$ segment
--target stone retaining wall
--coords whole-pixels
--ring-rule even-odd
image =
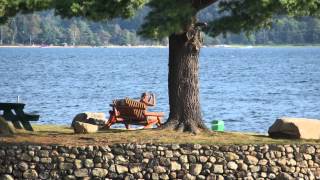
[[[201,179],[235,179],[239,178],[248,179],[320,179],[320,145],[244,145],[238,146],[234,145],[230,146],[186,145],[162,145],[144,144],[140,145],[134,144],[121,144],[109,146],[89,146],[77,147],[55,146],[16,145],[0,144],[0,179],[93,179]]]

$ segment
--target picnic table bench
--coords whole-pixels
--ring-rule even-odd
[[[39,120],[39,115],[28,114],[23,111],[25,104],[21,103],[0,103],[0,117],[1,116],[8,121],[11,121],[14,127],[18,129],[23,129],[23,128],[30,131],[33,131],[33,129],[29,121],[35,121]],[[1,111],[2,112],[4,113],[1,114]]]

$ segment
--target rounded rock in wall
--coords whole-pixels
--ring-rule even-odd
[[[21,162],[18,164],[18,168],[22,171],[26,171],[28,168],[29,167],[27,163],[23,162]]]
[[[232,170],[236,170],[238,167],[238,165],[233,161],[231,161],[227,163],[227,167]]]
[[[287,173],[282,172],[282,173],[279,174],[276,178],[276,180],[291,180],[294,178]]]
[[[14,178],[10,175],[6,174],[1,176],[0,175],[0,179],[3,180],[14,180]]]
[[[32,169],[30,169],[28,170],[23,173],[23,177],[27,179],[36,179],[38,177],[38,173],[34,170]]]
[[[94,168],[92,171],[92,175],[96,177],[101,177],[101,178],[105,177],[108,173],[109,172],[105,169],[99,168]]]
[[[190,167],[190,173],[193,175],[199,175],[201,173],[202,169],[202,164],[191,164]]]

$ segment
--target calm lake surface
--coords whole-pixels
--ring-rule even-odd
[[[70,124],[76,114],[84,111],[105,112],[108,118],[109,105],[114,98],[139,97],[143,91],[153,91],[157,96],[157,106],[151,111],[164,111],[168,117],[167,73],[168,69],[168,48],[162,48],[30,48],[0,48],[0,102],[16,102],[16,97],[20,96],[22,102],[27,104],[26,111],[38,113],[41,117],[38,123],[62,124]],[[320,118],[320,48],[314,47],[290,47],[288,48],[203,48],[200,57],[200,89],[203,118],[210,127],[210,121],[217,119],[224,120],[227,131],[245,131],[266,133],[269,126],[280,116],[287,116],[313,118]]]

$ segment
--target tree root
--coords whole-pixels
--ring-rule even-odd
[[[166,130],[174,130],[178,132],[187,132],[195,134],[199,134],[201,132],[208,132],[209,130],[204,124],[201,120],[199,123],[198,121],[194,122],[190,121],[183,121],[176,119],[168,119],[166,123],[161,126],[161,129]],[[187,122],[193,122],[191,123],[185,123]]]

